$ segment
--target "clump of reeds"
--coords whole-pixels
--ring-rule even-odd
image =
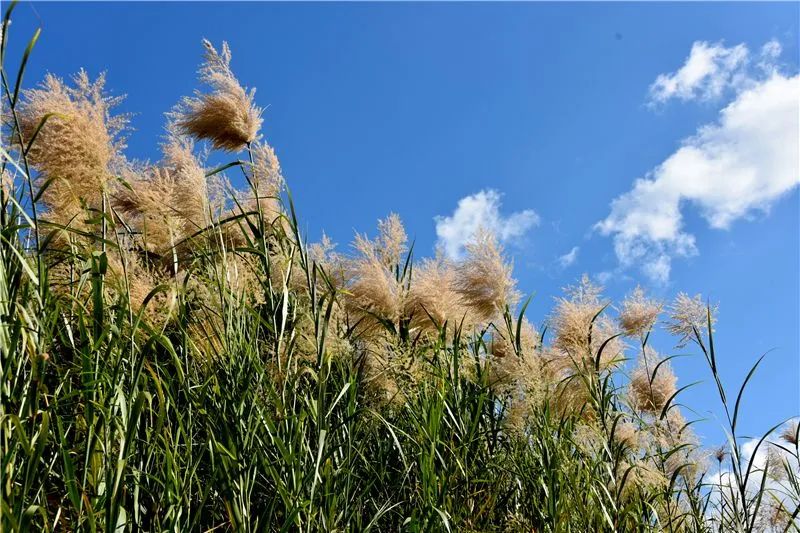
[[[123,215],[130,216],[124,221],[136,229],[137,240],[143,249],[162,255],[184,244],[184,241],[210,224],[207,183],[204,169],[193,154],[193,142],[172,132],[162,145],[163,159],[158,165],[130,169],[127,173],[128,185],[115,197],[114,204]]]
[[[737,436],[739,401],[731,411],[719,377],[712,339],[715,309],[681,293],[671,308],[666,330],[682,345],[694,342],[709,362],[729,424],[730,447],[716,454],[720,483],[709,488],[697,439],[675,398],[681,393],[668,358],[661,358],[648,343],[663,306],[637,289],[622,303],[619,315],[587,276],[566,290],[540,333],[520,307],[511,265],[492,233],[480,231],[459,261],[441,255],[415,262],[398,215],[379,221],[377,238],[357,234],[351,253],[338,253],[329,239],[307,247],[293,206],[282,198],[286,185],[275,150],[260,136],[261,111],[231,71],[228,45],[218,52],[205,40],[206,54],[199,79],[210,91],[183,100],[171,114],[157,163],[126,161],[122,133],[129,118],[111,113],[118,100],[105,94],[103,77],[92,83],[83,71],[68,84],[52,76],[22,96],[3,67],[4,135],[12,141],[11,158],[3,156],[0,241],[0,353],[3,362],[1,423],[3,472],[0,530],[250,531],[325,530],[745,531],[795,524],[798,511],[787,503],[800,498],[796,421],[786,426],[761,467],[758,447],[747,457]],[[199,144],[229,153],[247,149],[247,159],[221,167],[242,177],[206,169]],[[30,241],[42,234],[37,204],[60,232],[56,255]],[[622,336],[638,340],[641,353],[624,387],[626,348]],[[780,485],[780,491],[752,485],[752,469]],[[0,49],[5,53],[12,4],[3,23]],[[20,206],[27,185],[27,211]]]

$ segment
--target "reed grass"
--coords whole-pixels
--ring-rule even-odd
[[[2,35],[3,138],[0,255],[1,454],[0,531],[799,531],[800,498],[798,425],[779,423],[749,449],[737,429],[743,393],[757,363],[733,398],[721,382],[713,336],[714,308],[682,294],[666,328],[706,358],[727,425],[728,447],[715,453],[700,449],[677,401],[682,390],[668,364],[674,356],[659,357],[648,342],[665,306],[637,291],[626,301],[616,322],[599,288],[584,280],[559,299],[540,334],[525,316],[526,302],[519,306],[509,263],[490,235],[480,235],[460,263],[439,257],[416,262],[399,218],[391,216],[380,224],[377,238],[358,237],[352,253],[336,253],[330,244],[307,245],[274,151],[258,134],[261,112],[230,70],[231,50],[207,44],[200,80],[214,91],[185,99],[171,115],[162,162],[143,166],[126,161],[118,135],[124,123],[98,83],[80,74],[76,87],[50,77],[38,89],[24,90],[21,80],[39,34],[33,36],[15,73],[5,55],[13,4],[5,12]],[[234,158],[220,169],[206,169],[193,144],[205,141]],[[248,188],[234,191],[226,173],[241,172]],[[628,377],[627,359],[640,360]]]

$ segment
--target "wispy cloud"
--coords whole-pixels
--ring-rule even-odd
[[[447,256],[456,259],[462,256],[465,246],[475,235],[479,229],[484,229],[493,233],[500,242],[507,242],[523,236],[527,231],[539,224],[539,216],[531,209],[512,213],[507,216],[503,216],[500,211],[501,203],[501,194],[493,189],[486,189],[460,199],[456,208],[452,215],[435,217],[438,244],[442,247]]]
[[[749,50],[742,44],[728,48],[719,43],[714,44],[698,41],[693,44],[690,53],[682,67],[675,72],[659,75],[649,90],[651,103],[662,103],[673,98],[684,100],[699,99],[711,99],[720,96],[726,88],[737,85],[743,81],[744,75],[742,70],[748,60]]]
[[[574,264],[578,258],[579,248],[578,246],[574,246],[570,251],[563,255],[558,258],[558,263],[562,268],[566,268]]]
[[[616,274],[612,271],[601,271],[594,276],[599,284],[604,285],[610,281]]]
[[[767,211],[776,200],[796,186],[800,177],[798,144],[800,77],[781,74],[775,65],[776,43],[769,43],[762,49],[759,73],[749,73],[746,81],[737,81],[736,96],[720,113],[717,121],[700,127],[694,135],[684,140],[682,146],[644,177],[635,181],[631,190],[612,201],[610,215],[595,226],[601,234],[612,236],[616,255],[622,267],[637,266],[655,282],[665,282],[669,277],[673,258],[698,254],[695,237],[684,228],[682,211],[687,204],[696,207],[712,228],[726,229],[736,220],[758,211]],[[687,82],[675,85],[674,94],[690,94],[689,87],[717,86],[709,81],[699,85],[697,75],[686,76]],[[737,54],[746,56],[747,48]]]

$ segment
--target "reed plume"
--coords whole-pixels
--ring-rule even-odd
[[[125,295],[129,302],[131,310],[137,315],[141,313],[143,320],[151,326],[162,327],[172,319],[177,293],[174,281],[159,271],[149,266],[130,248],[123,248],[108,254],[108,271],[106,279],[110,287],[110,294]],[[158,285],[168,285],[169,289],[152,293]],[[144,305],[146,298],[153,294],[146,307]]]
[[[725,446],[720,446],[712,449],[712,456],[717,460],[718,464],[721,464],[725,458],[729,453]]]
[[[466,245],[466,258],[456,265],[455,290],[459,295],[463,304],[471,309],[479,320],[488,321],[499,316],[503,311],[506,305],[513,306],[519,298],[515,288],[516,281],[511,276],[512,266],[503,259],[502,249],[493,235],[487,231],[480,231],[474,240]]]
[[[112,115],[112,109],[121,102],[121,97],[110,97],[104,92],[105,76],[101,74],[93,83],[82,69],[73,79],[73,87],[49,73],[40,86],[26,91],[18,113],[23,142],[29,147],[28,162],[39,172],[38,183],[40,187],[46,187],[42,195],[42,202],[47,208],[50,221],[60,225],[85,229],[86,209],[101,209],[102,198],[122,160],[121,151],[126,144],[122,134],[128,123],[128,115]],[[45,123],[32,144],[29,143],[41,123]],[[19,145],[21,139],[17,138],[12,140]]]
[[[555,309],[550,321],[554,332],[554,338],[552,344],[552,362],[554,369],[568,372],[579,371],[593,367],[601,347],[605,344],[600,355],[600,369],[607,369],[623,358],[624,346],[619,337],[615,337],[616,329],[611,319],[601,313],[605,306],[601,299],[602,288],[593,283],[585,274],[578,285],[565,288],[566,297],[557,298]]]
[[[781,434],[781,438],[788,443],[792,445],[798,445],[798,435],[800,431],[799,425],[797,420],[794,420],[787,424],[787,425],[783,430]]]
[[[540,337],[536,329],[524,316],[520,325],[517,320],[513,321],[511,325],[512,331],[508,332],[506,331],[500,332],[497,328],[492,335],[490,352],[496,358],[504,358],[516,356],[519,347],[519,353],[533,356],[538,350],[540,343]],[[517,327],[519,327],[519,338],[515,339]]]
[[[391,212],[387,218],[378,221],[378,231],[379,233],[375,248],[384,265],[395,270],[398,267],[402,267],[403,257],[407,250],[407,244],[408,238],[399,215]]]
[[[171,174],[176,185],[175,195],[173,200],[182,222],[182,233],[184,238],[204,228],[211,222],[209,210],[209,191],[204,167],[194,154],[194,145],[189,138],[178,135],[174,129],[170,128],[166,141],[162,146],[163,155],[162,168]]]
[[[624,420],[618,422],[614,427],[612,436],[614,440],[632,450],[637,450],[639,445],[640,433],[638,427],[629,420]]]
[[[3,196],[9,196],[13,194],[15,186],[15,176],[8,169],[4,168],[0,171],[0,190]]]
[[[516,338],[517,323],[512,323],[512,331],[494,331],[489,346],[491,357],[489,361],[489,383],[495,394],[508,400],[508,426],[515,430],[522,430],[527,416],[535,406],[540,405],[546,393],[547,382],[544,374],[543,361],[539,353],[539,334],[534,327],[527,319],[523,318],[519,328],[519,338]]]
[[[656,352],[650,346],[646,346],[642,354],[639,358],[638,364],[632,373],[629,388],[629,395],[633,407],[639,411],[656,414],[660,412],[676,391],[676,377],[668,362],[662,362]]]
[[[448,321],[455,326],[463,324],[468,331],[475,322],[473,314],[469,308],[461,305],[460,298],[455,288],[456,275],[454,262],[438,253],[435,258],[425,259],[413,272],[411,284],[406,305],[408,314],[412,320],[411,326],[433,334]]]
[[[709,314],[712,328],[716,320],[716,306],[710,307],[704,303],[702,297],[698,294],[692,297],[681,291],[677,296],[670,308],[670,319],[667,324],[667,330],[674,335],[679,336],[678,347],[683,347],[697,335],[709,330]]]
[[[137,169],[133,168],[127,171],[129,188],[123,189],[115,198],[115,206],[123,213],[132,217],[131,223],[137,228],[139,244],[146,250],[161,255],[167,255],[183,241],[208,225],[210,221],[208,193],[204,169],[195,157],[191,140],[171,132],[162,146],[163,158],[159,165]]]
[[[308,256],[310,261],[323,269],[329,280],[337,291],[345,288],[351,280],[348,260],[343,255],[336,251],[336,245],[324,232],[320,242],[311,244],[308,249]]]
[[[210,87],[210,93],[196,92],[194,97],[185,97],[173,113],[176,124],[182,133],[203,140],[208,140],[213,148],[233,152],[237,152],[256,139],[262,122],[262,109],[254,104],[254,88],[249,91],[242,87],[230,68],[231,52],[226,42],[223,43],[221,52],[216,50],[208,40],[203,40],[203,45],[206,49],[205,60],[198,73],[200,82]]]
[[[622,309],[619,315],[618,320],[621,330],[628,336],[642,336],[649,332],[656,322],[662,310],[663,306],[661,302],[646,297],[641,287],[637,286],[631,294],[627,296],[623,302]]]
[[[266,222],[272,224],[282,213],[280,198],[280,194],[284,186],[284,182],[279,161],[273,148],[265,142],[255,142],[251,149],[253,160],[252,164],[246,166],[245,171],[250,187],[241,194],[241,201],[246,211],[255,210],[260,211]]]
[[[419,384],[424,379],[425,371],[422,362],[413,351],[397,345],[393,342],[384,338],[379,338],[368,345],[363,357],[364,379],[364,384],[369,394],[367,398],[379,404],[391,404],[399,406],[404,404],[417,393]]]
[[[374,241],[362,235],[357,235],[353,245],[358,255],[349,262],[347,276],[350,280],[347,302],[350,309],[363,320],[366,327],[375,323],[375,319],[384,319],[396,324],[404,314],[406,290],[398,275],[399,262],[405,247],[406,238],[405,232],[398,216],[394,214],[379,222],[379,236]]]

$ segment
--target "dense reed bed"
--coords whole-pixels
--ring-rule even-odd
[[[649,298],[640,288],[615,306],[586,277],[567,289],[539,330],[525,317],[526,301],[517,293],[509,262],[491,233],[478,234],[460,262],[440,256],[415,261],[400,219],[392,214],[379,223],[377,236],[358,235],[350,251],[338,253],[329,241],[309,245],[303,238],[275,152],[260,134],[261,111],[231,70],[231,50],[207,43],[199,77],[201,88],[169,111],[158,163],[130,162],[123,153],[128,117],[114,113],[117,100],[106,96],[103,77],[92,81],[84,71],[67,81],[52,76],[26,90],[21,79],[39,33],[32,38],[17,70],[5,55],[13,4],[2,26],[2,228],[0,232],[0,354],[2,358],[2,485],[0,531],[796,531],[800,490],[797,425],[780,422],[756,444],[737,436],[743,388],[727,389],[720,382],[713,337],[714,311],[701,298],[682,294],[670,306]],[[674,335],[674,344],[707,360],[730,440],[722,450],[702,450],[678,401],[681,390],[669,362],[648,340],[656,327]],[[211,170],[200,156],[200,143],[226,155],[231,163]]]

